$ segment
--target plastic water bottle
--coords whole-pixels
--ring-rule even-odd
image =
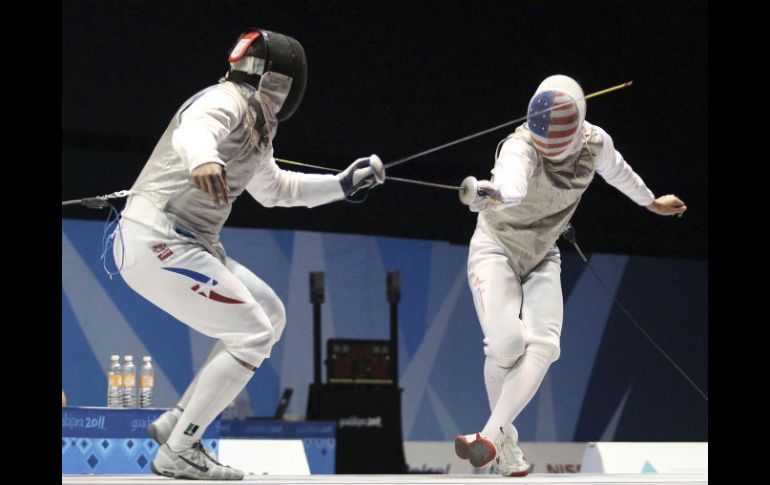
[[[124,358],[125,362],[122,369],[123,379],[123,407],[130,408],[136,407],[137,403],[136,382],[136,368],[133,362],[133,355],[126,355]]]
[[[139,404],[141,408],[151,407],[153,399],[154,372],[150,356],[144,356],[142,366],[140,370],[140,391]]]
[[[107,403],[108,407],[123,407],[123,399],[122,372],[119,355],[111,355],[108,371],[108,382]]]

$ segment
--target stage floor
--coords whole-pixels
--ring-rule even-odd
[[[650,484],[661,485],[668,484],[683,485],[708,484],[708,474],[652,474],[533,474],[523,478],[505,477],[484,474],[454,475],[426,475],[416,474],[394,475],[321,475],[299,476],[247,476],[243,481],[235,482],[245,485],[255,484],[262,485],[285,485],[342,484],[346,485],[359,484],[397,484],[401,485],[424,484],[460,484],[481,485],[507,483],[515,483],[521,485],[537,484],[564,485],[589,483],[607,485]],[[156,485],[160,483],[185,483],[201,485],[212,484],[222,485],[223,481],[178,480],[152,475],[62,475],[62,485]]]

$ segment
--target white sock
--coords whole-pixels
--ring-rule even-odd
[[[194,379],[188,386],[185,392],[176,406],[184,411],[192,396],[200,375],[211,360],[220,352],[225,351],[225,345],[221,340],[217,340],[207,358],[201,366],[201,367]]]
[[[525,353],[508,372],[502,384],[502,390],[493,409],[490,417],[481,434],[495,442],[501,435],[501,426],[504,433],[515,433],[512,423],[526,405],[532,398],[538,389],[550,365],[548,360],[536,354],[530,353]],[[518,433],[513,437],[518,440]]]
[[[217,354],[204,368],[200,373],[197,383],[191,397],[171,435],[168,440],[168,445],[172,450],[180,451],[190,448],[203,434],[205,430],[219,413],[235,398],[246,385],[254,373],[242,365],[231,355],[225,351]]]
[[[512,367],[504,367],[500,366],[497,360],[489,357],[485,358],[484,371],[484,379],[487,392],[490,411],[493,410],[499,398],[505,378]]]
[[[505,379],[512,369],[512,367],[501,367],[496,360],[488,357],[485,359],[484,372],[484,378],[491,412],[495,407],[499,399]],[[517,437],[518,434],[511,422],[503,426],[503,432],[506,434],[512,434]],[[475,439],[475,433],[472,440]],[[483,432],[482,435],[486,436]]]

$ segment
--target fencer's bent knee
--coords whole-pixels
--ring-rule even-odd
[[[549,342],[547,343],[530,343],[526,349],[526,353],[534,355],[546,365],[549,365],[557,360],[560,355],[560,346],[556,343]]]
[[[274,311],[271,313],[270,317],[274,332],[274,340],[277,341],[280,339],[286,324],[286,311],[283,303],[277,299]]]
[[[243,308],[244,312],[240,317],[245,321],[240,322],[245,325],[238,331],[233,333],[227,338],[223,338],[227,350],[233,354],[238,356],[243,355],[251,358],[246,360],[257,360],[261,361],[269,352],[276,339],[276,332],[273,323],[264,311],[255,301]]]
[[[503,357],[498,357],[491,355],[487,354],[487,361],[493,363],[493,364],[505,369],[508,369],[512,368],[520,357],[513,356]]]
[[[287,319],[285,307],[281,300],[270,290],[269,294],[260,295],[257,301],[269,320],[274,332],[274,339],[276,342],[280,339],[285,327]]]
[[[525,342],[524,335],[520,332],[509,331],[507,332],[502,332],[490,338],[485,338],[485,345],[484,349],[486,356],[502,367],[512,367],[516,361],[525,352]]]

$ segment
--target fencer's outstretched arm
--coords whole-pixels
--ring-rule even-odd
[[[266,207],[280,206],[285,207],[301,206],[310,207],[321,205],[344,198],[344,193],[339,182],[334,175],[326,174],[308,174],[280,169],[272,156],[260,163],[252,178],[246,185],[246,190],[261,204]]]
[[[504,142],[496,161],[492,173],[494,177],[492,181],[482,180],[478,182],[478,193],[474,194],[468,205],[471,211],[476,212],[487,209],[498,210],[518,204],[523,200],[527,193],[529,179],[537,168],[537,155],[534,149],[522,141],[515,138],[511,138]]]
[[[493,206],[492,210],[499,210],[506,207],[519,204],[523,200],[527,193],[529,179],[531,178],[537,166],[538,157],[534,148],[528,144],[516,138],[509,138],[502,146],[492,171],[494,176],[493,181],[499,187],[501,204]]]
[[[226,203],[229,190],[227,181],[226,164],[220,157],[218,147],[234,131],[251,129],[243,123],[248,107],[236,94],[222,90],[210,90],[202,94],[181,113],[180,124],[172,136],[173,147],[189,168],[193,185],[205,193],[219,206]],[[346,170],[337,175],[309,174],[281,170],[274,161],[272,151],[268,154],[263,154],[255,173],[245,188],[253,197],[265,206],[302,206],[313,207],[341,199],[364,187],[384,183],[384,169],[380,160],[375,155],[357,160]]]
[[[342,199],[363,188],[381,184],[385,181],[385,170],[379,157],[374,155],[355,160],[347,169],[336,175],[320,174],[309,174],[279,169],[272,156],[259,165],[254,175],[245,188],[262,205],[269,207],[276,206],[300,206],[313,207]]]
[[[218,206],[227,196],[226,164],[219,155],[218,147],[232,131],[248,128],[243,125],[247,107],[235,94],[221,90],[213,90],[205,93],[197,99],[181,114],[180,125],[173,133],[172,142],[175,150],[186,162],[191,173],[191,182],[200,190],[206,193]],[[270,152],[270,157],[264,157],[246,188],[264,206],[315,206],[343,198],[344,194],[338,180],[332,175],[304,174],[279,170]]]
[[[611,185],[619,190],[636,203],[659,215],[681,215],[687,208],[683,201],[673,195],[667,195],[656,198],[638,174],[636,174],[620,153],[615,149],[612,138],[601,128],[593,126],[603,136],[603,144],[602,149],[596,159],[596,171]]]

